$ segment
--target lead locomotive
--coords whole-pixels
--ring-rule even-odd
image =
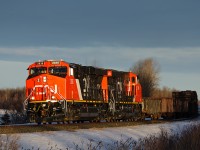
[[[45,60],[43,61],[35,62],[28,67],[28,77],[26,81],[26,95],[27,99],[25,101],[28,118],[30,122],[44,123],[49,122],[63,122],[65,121],[70,122],[97,121],[104,120],[108,121],[123,120],[135,120],[142,117],[142,89],[138,79],[137,75],[131,72],[126,72],[109,69],[98,68],[91,66],[83,66],[78,64],[70,63],[60,60]]]

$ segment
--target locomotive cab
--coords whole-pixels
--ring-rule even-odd
[[[69,64],[63,61],[44,61],[42,62],[37,62],[29,66],[28,69],[29,74],[27,79],[26,82],[26,94],[30,102],[33,101],[50,101],[61,100],[65,99],[66,91],[65,87],[66,79],[69,75]]]

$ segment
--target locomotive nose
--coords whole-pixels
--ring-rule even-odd
[[[38,85],[36,86],[35,87],[35,91],[33,96],[35,100],[41,101],[42,100],[46,100],[46,91],[45,86],[44,88],[41,84],[40,86]]]
[[[48,84],[47,75],[45,74],[43,75],[41,75],[34,78],[34,77],[30,80],[28,85],[27,86],[28,90],[29,88],[28,93],[29,96],[30,94],[30,101],[41,101],[46,100],[48,99],[47,95],[48,96],[47,94],[48,90],[46,85]]]

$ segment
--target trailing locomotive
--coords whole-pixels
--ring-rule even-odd
[[[137,75],[131,72],[124,72],[110,69],[106,69],[89,66],[83,66],[78,64],[70,63],[60,60],[46,60],[33,63],[28,68],[28,77],[26,81],[26,95],[27,99],[25,101],[28,118],[30,122],[45,123],[50,123],[54,121],[60,122],[69,121],[75,122],[90,121],[97,121],[104,120],[111,121],[118,120],[137,119],[142,117],[142,88],[139,82]]]

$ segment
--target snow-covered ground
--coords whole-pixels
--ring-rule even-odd
[[[99,142],[103,142],[101,144],[102,149],[114,149],[116,141],[125,141],[128,139],[139,140],[137,139],[142,138],[153,134],[157,134],[160,132],[161,128],[170,132],[178,132],[180,131],[187,126],[194,124],[200,123],[200,118],[196,119],[198,120],[192,121],[181,121],[172,123],[158,124],[143,125],[123,127],[109,128],[105,128],[101,129],[97,128],[89,129],[82,129],[74,131],[57,131],[37,133],[32,133],[16,134],[21,137],[20,138],[19,142],[21,146],[24,149],[38,149],[38,148],[42,150],[47,149],[67,149],[65,148],[71,149],[75,149],[78,144],[79,148],[86,149],[90,146],[94,147],[95,146],[99,144]]]
[[[34,150],[38,149],[42,150],[51,149],[67,149],[65,148],[72,149],[76,149],[78,145],[78,147],[84,149],[88,149],[89,146],[94,147],[100,143],[101,142],[100,146],[102,150],[103,149],[115,149],[115,145],[117,141],[125,141],[131,138],[131,140],[137,140],[148,136],[151,135],[159,134],[161,130],[162,129],[163,129],[171,133],[178,132],[179,132],[187,126],[200,123],[200,117],[199,117],[192,121],[179,121],[171,123],[157,124],[142,125],[134,126],[121,127],[109,128],[99,128],[85,129],[81,129],[73,131],[55,131],[47,132],[31,133],[15,134],[15,135],[20,137],[19,141],[18,141],[21,147],[20,149],[34,149]]]
[[[129,139],[133,140],[137,140],[151,135],[159,134],[162,128],[170,133],[179,132],[187,126],[195,124],[200,124],[200,117],[192,121],[180,121],[171,123],[155,124],[144,125],[132,126],[123,127],[109,128],[99,128],[85,129],[81,129],[73,131],[57,131],[45,132],[31,133],[15,134],[14,136],[19,137],[19,143],[21,147],[20,149],[42,150],[53,149],[51,150],[64,149],[68,149],[72,150],[78,148],[84,149],[88,149],[88,147],[95,147],[99,144],[100,149],[115,149],[115,145],[117,141],[120,142],[120,141],[124,142]],[[0,136],[6,136],[5,134]]]

